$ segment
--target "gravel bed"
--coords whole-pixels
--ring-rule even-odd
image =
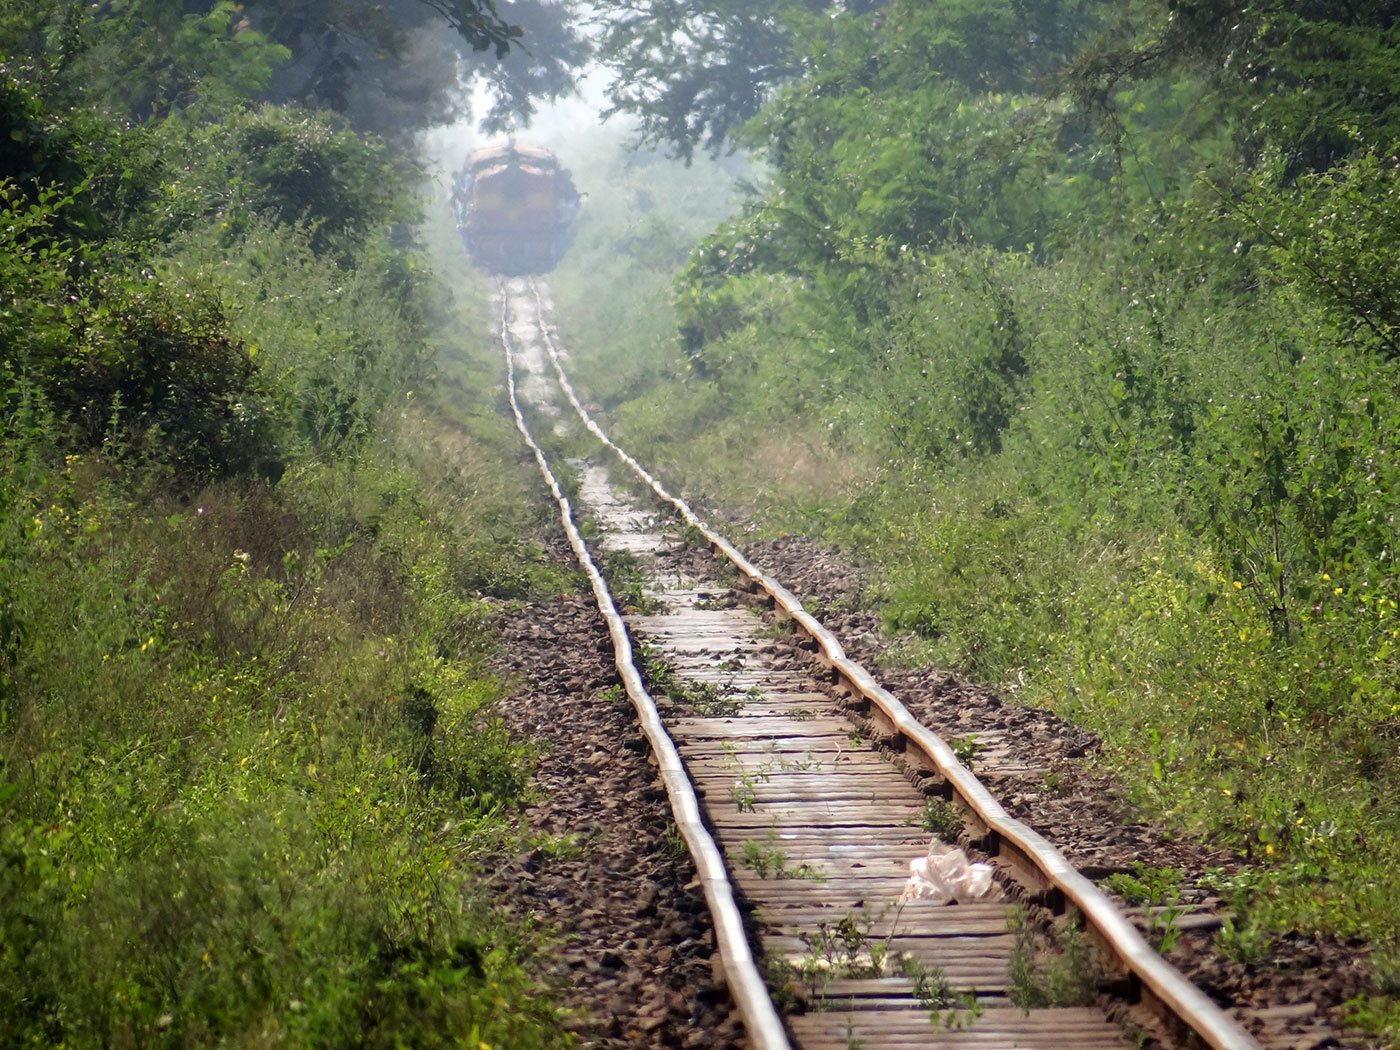
[[[499,859],[488,886],[504,907],[554,937],[553,970],[564,1005],[576,1013],[572,1026],[585,1047],[732,1048],[743,1047],[742,1028],[712,967],[712,927],[688,854],[668,834],[671,824],[665,794],[626,698],[608,688],[617,682],[608,638],[590,594],[500,612],[496,622],[505,642],[499,668],[521,684],[501,713],[513,731],[542,748],[533,782],[538,797],[526,812],[530,829],[553,836],[575,835],[575,848],[535,850]]]

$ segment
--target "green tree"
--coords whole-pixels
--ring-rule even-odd
[[[809,21],[801,28],[802,76],[783,87],[739,136],[764,154],[772,168],[771,187],[750,204],[748,216],[697,249],[684,279],[690,347],[710,323],[702,316],[714,284],[754,269],[791,273],[816,284],[832,305],[833,324],[841,314],[858,325],[887,312],[889,297],[905,294],[905,268],[917,254],[964,237],[1005,248],[1041,242],[1068,209],[1084,210],[1095,191],[1093,180],[1081,178],[1072,193],[1065,190],[1095,162],[1089,150],[1070,156],[1062,150],[1065,116],[1036,92],[1091,29],[1103,6],[1092,3],[1028,5],[1012,0],[894,1],[869,12]]]
[[[107,0],[89,7],[60,0],[30,0],[25,19],[3,27],[0,50],[14,52],[18,45],[43,42],[43,50],[31,53],[37,83],[64,102],[87,102],[114,115],[142,120],[199,105],[215,113],[233,102],[254,96],[268,86],[274,68],[288,57],[288,50],[252,27],[239,4],[226,0],[196,5],[197,11],[173,0]]]
[[[1242,159],[1249,165],[1272,149],[1286,158],[1284,177],[1325,169],[1359,146],[1386,148],[1400,140],[1400,4],[1392,0],[1357,0],[1341,4],[1315,0],[1137,0],[1116,7],[1114,20],[1099,40],[1079,54],[1065,81],[1082,103],[1099,112],[1112,112],[1123,87],[1184,73],[1202,78],[1217,90],[1242,148]]]
[[[843,6],[828,0],[717,0],[612,0],[599,8],[596,22],[601,34],[598,57],[612,71],[611,113],[625,113],[640,121],[642,142],[665,146],[688,160],[699,147],[716,154],[731,145],[732,131],[759,111],[776,86],[802,73],[802,52],[795,47],[797,27],[813,16],[829,14],[834,8],[866,9],[879,0],[864,0]]]
[[[162,238],[211,220],[220,222],[228,237],[239,237],[258,222],[305,227],[311,247],[319,253],[354,252],[375,232],[416,218],[413,200],[403,189],[411,179],[411,167],[387,155],[376,142],[354,132],[336,115],[294,107],[266,105],[232,113],[219,123],[191,127],[173,122],[161,136],[165,177],[150,212],[154,232]]]
[[[107,0],[90,6],[71,0],[21,0],[0,16],[0,55],[24,56],[25,75],[58,104],[91,104],[117,116],[144,119],[193,110],[218,117],[232,104],[250,99],[298,103],[342,112],[358,127],[396,140],[457,115],[463,95],[462,76],[488,79],[498,98],[496,121],[510,113],[529,115],[535,98],[556,96],[571,89],[573,72],[589,53],[574,27],[570,7],[542,0],[513,3],[508,22],[492,0],[315,0],[294,4],[257,0]]]
[[[555,97],[572,89],[574,71],[585,62],[588,50],[573,26],[570,6],[542,0],[518,0],[510,5],[508,23],[491,0],[319,0],[291,5],[265,0],[251,0],[245,5],[249,22],[290,49],[291,59],[277,69],[266,97],[277,102],[291,101],[342,112],[358,126],[389,138],[456,117],[465,94],[459,76],[489,84],[498,100],[494,116],[498,123],[510,115],[528,116],[537,97]]]
[[[891,3],[886,0],[764,0],[758,3],[735,0],[613,0],[599,9],[600,59],[613,71],[612,112],[626,113],[641,121],[643,142],[666,146],[685,159],[699,147],[714,153],[733,147],[735,131],[762,109],[786,82],[813,79],[825,37],[855,23],[864,27],[860,48],[875,69],[884,61],[924,60],[923,75],[949,78],[987,90],[1023,90],[1073,53],[1086,11],[1102,6],[1095,0],[998,0],[992,4],[963,0],[944,0],[923,4]]]
[[[1385,356],[1400,359],[1400,267],[1396,249],[1400,242],[1400,157],[1370,151],[1323,172],[1303,175],[1289,188],[1281,189],[1276,169],[1264,166],[1241,192],[1219,191],[1222,208],[1258,242],[1257,251],[1281,280],[1302,283],[1339,318],[1351,335],[1373,341]]]

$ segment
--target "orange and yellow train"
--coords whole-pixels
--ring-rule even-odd
[[[514,143],[482,149],[469,154],[454,183],[453,203],[464,244],[475,263],[493,272],[510,276],[551,271],[567,247],[581,200],[569,172],[549,150]]]

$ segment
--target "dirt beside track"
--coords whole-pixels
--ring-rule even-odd
[[[489,887],[504,907],[553,933],[559,943],[553,966],[564,1006],[578,1013],[573,1026],[585,1047],[741,1048],[743,1030],[711,968],[712,926],[688,856],[672,836],[666,798],[626,698],[608,689],[617,681],[608,637],[590,595],[578,595],[501,614],[497,621],[505,642],[500,668],[521,682],[502,714],[512,730],[542,747],[534,782],[539,795],[526,814],[531,829],[554,836],[573,835],[575,844],[562,850],[537,849],[502,859]]]

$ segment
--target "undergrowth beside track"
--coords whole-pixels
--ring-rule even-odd
[[[6,69],[0,91],[5,116],[24,115],[25,175],[0,167],[0,275],[7,282],[0,323],[0,735],[0,1041],[17,1046],[557,1046],[571,1043],[541,975],[536,936],[478,892],[475,860],[516,834],[533,758],[496,715],[508,687],[490,669],[493,607],[556,591],[566,582],[533,550],[526,485],[509,466],[518,450],[469,358],[475,309],[433,281],[413,235],[412,170],[322,114],[235,106],[216,127],[175,119],[135,126],[52,105]],[[320,171],[317,200],[298,198],[292,172]]]

